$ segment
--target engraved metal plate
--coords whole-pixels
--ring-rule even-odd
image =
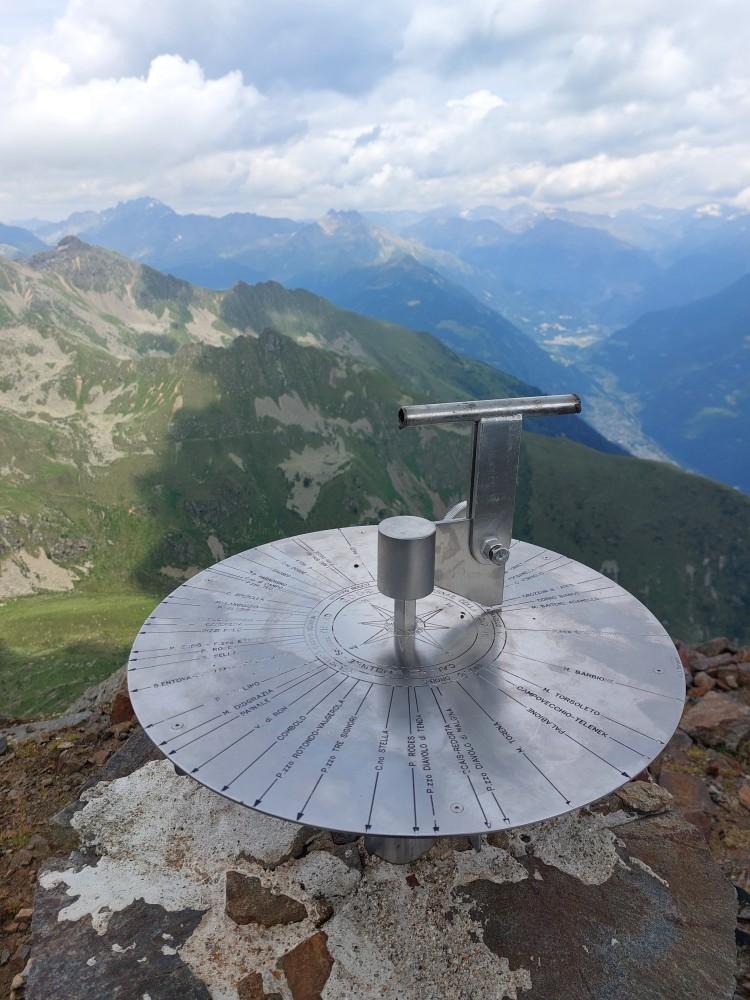
[[[223,796],[278,817],[323,828],[398,837],[474,834],[536,822],[598,799],[640,772],[664,747],[680,719],[684,698],[684,672],[669,636],[646,608],[613,581],[568,558],[527,543],[513,542],[507,566],[503,610],[490,610],[439,588],[417,604],[417,630],[413,639],[393,635],[393,605],[375,585],[377,530],[375,526],[331,530],[289,538],[237,554],[188,580],[160,604],[140,631],[129,662],[130,694],[139,719],[154,742],[179,767]]]

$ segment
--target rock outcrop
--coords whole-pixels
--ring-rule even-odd
[[[61,1000],[104,995],[105,983],[120,997],[236,998],[281,996],[285,1000],[415,1000],[426,997],[571,1000],[587,996],[727,1000],[734,994],[736,896],[713,862],[703,837],[673,809],[665,792],[642,793],[637,788],[556,820],[488,837],[477,854],[466,843],[441,840],[425,857],[407,867],[394,866],[366,854],[362,840],[336,846],[331,835],[267,817],[227,801],[175,771],[169,761],[150,761],[127,775],[89,788],[70,821],[80,837],[79,849],[70,858],[49,860],[40,874],[35,906],[33,947],[26,985],[27,1000]],[[342,859],[341,846],[357,859]]]
[[[120,697],[117,723],[94,696],[87,711],[68,720],[68,727],[10,726],[4,760],[13,775],[25,757],[25,782],[0,784],[0,797],[12,820],[41,831],[0,859],[18,887],[40,866],[33,909],[19,896],[12,914],[6,908],[3,929],[14,950],[0,948],[14,1000],[72,1000],[102,996],[229,1000],[427,1000],[431,997],[566,1000],[583,996],[647,1000],[729,1000],[750,995],[746,969],[745,932],[750,914],[750,653],[722,639],[695,649],[677,644],[686,673],[687,706],[680,728],[649,774],[585,809],[535,826],[489,835],[478,854],[464,841],[441,840],[425,857],[407,867],[392,866],[366,853],[362,840],[286,823],[234,805],[181,775],[155,751]],[[28,797],[55,789],[66,806],[46,828],[33,827]]]

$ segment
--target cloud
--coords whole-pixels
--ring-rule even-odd
[[[281,6],[236,0],[135,0],[123,5],[102,0],[27,0],[0,54],[0,216],[59,215],[78,207],[104,207],[122,197],[151,193],[180,210],[251,210],[308,217],[335,208],[425,208],[527,199],[601,209],[662,199],[676,205],[722,197],[747,199],[750,186],[750,11],[745,0],[629,0],[581,0],[572,6],[546,0],[395,0],[357,7],[346,0],[289,0]],[[19,6],[0,0],[0,15]]]
[[[222,75],[229,69],[239,69],[246,79],[265,91],[277,88],[332,90],[357,94],[368,88],[392,63],[394,49],[404,17],[402,5],[392,0],[375,5],[354,5],[338,0],[318,0],[312,8],[307,0],[287,0],[282,5],[236,0],[131,0],[126,4],[114,4],[109,0],[71,0],[65,13],[56,23],[49,44],[73,53],[80,72],[86,75],[116,74],[140,75],[157,55],[176,52],[199,62],[209,75]]]
[[[27,73],[19,83],[17,100],[6,111],[2,129],[4,137],[3,167],[12,170],[30,162],[57,167],[74,166],[82,162],[102,168],[124,163],[131,165],[146,160],[159,163],[174,162],[224,143],[240,121],[263,101],[254,88],[244,86],[240,72],[232,72],[217,80],[206,80],[200,67],[177,56],[163,55],[154,59],[144,77],[125,77],[118,79],[95,79],[83,84],[70,83],[67,67],[47,54],[33,52],[27,64]]]

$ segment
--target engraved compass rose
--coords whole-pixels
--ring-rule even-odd
[[[439,836],[472,836],[536,823],[599,799],[645,767],[664,747],[679,721],[684,703],[684,671],[672,641],[651,613],[616,583],[569,558],[511,537],[522,416],[579,412],[579,397],[564,396],[404,406],[399,413],[400,426],[462,421],[474,424],[470,497],[437,522],[403,514],[374,525],[330,529],[270,542],[226,559],[183,584],[150,615],[136,640],[129,666],[130,694],[143,728],[179,769],[225,797],[279,818],[320,828],[365,833],[367,851],[401,864],[417,859]]]
[[[367,645],[377,641],[391,640],[396,634],[392,609],[385,609],[374,604],[368,605],[376,615],[376,620],[366,620],[358,622],[361,626],[375,628],[376,630],[370,637],[362,641],[361,645]],[[416,617],[416,627],[413,634],[414,638],[428,645],[446,651],[437,638],[428,633],[449,630],[450,626],[439,623],[433,620],[445,610],[445,605]]]

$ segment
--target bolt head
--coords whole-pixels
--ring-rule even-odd
[[[489,561],[501,566],[507,562],[509,557],[509,549],[500,543],[498,539],[493,537],[485,540],[482,546],[481,551],[482,555]]]
[[[498,565],[504,565],[508,560],[510,552],[507,548],[499,544],[492,546],[489,553],[489,557],[492,562]]]

